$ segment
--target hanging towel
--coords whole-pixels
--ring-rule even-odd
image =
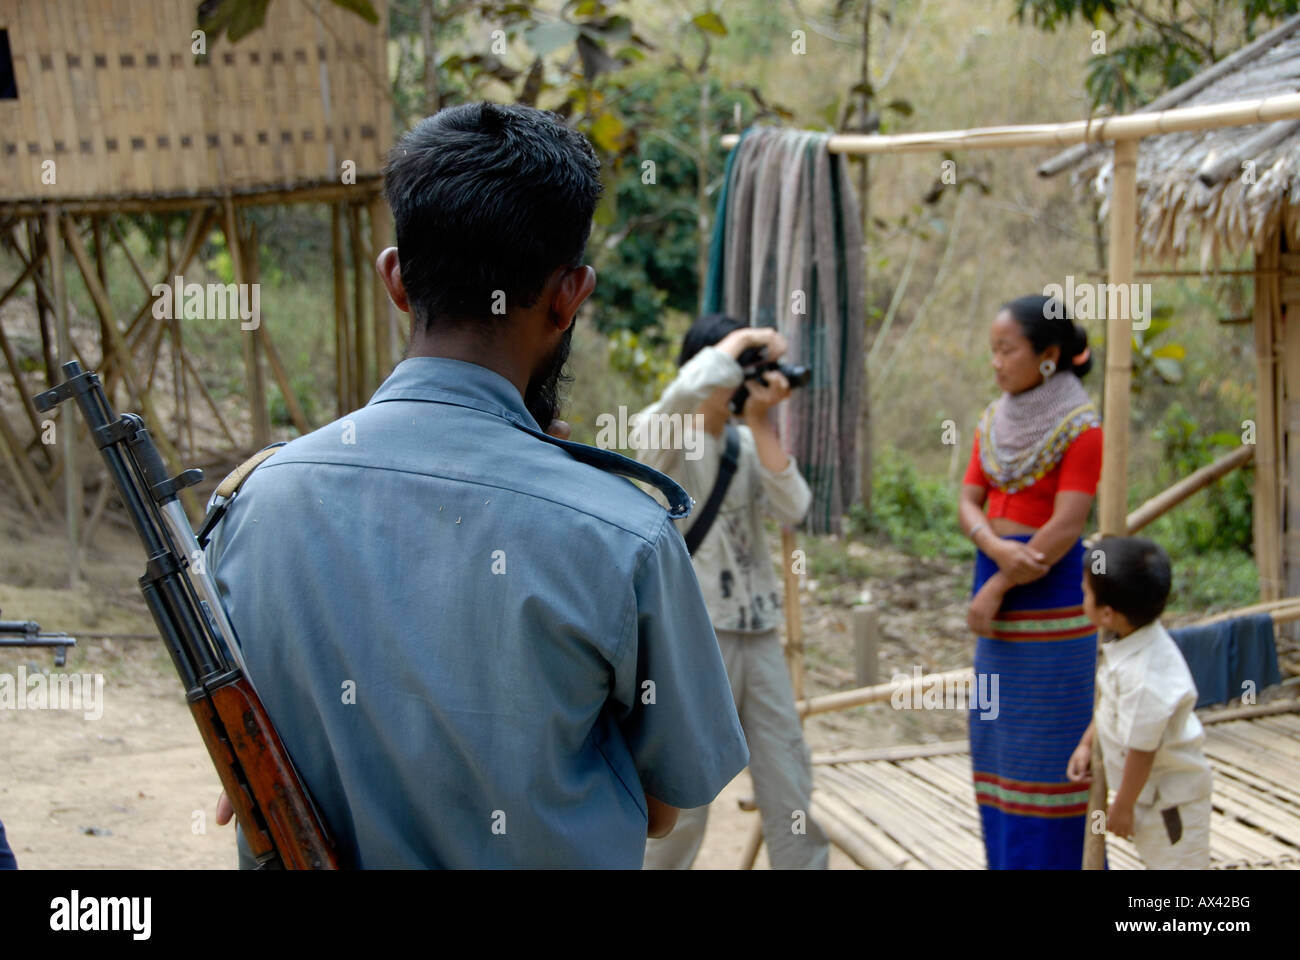
[[[1197,708],[1213,704],[1220,704],[1242,696],[1247,682],[1252,682],[1256,693],[1268,686],[1282,682],[1278,665],[1272,617],[1266,613],[1233,619],[1213,624],[1180,628],[1168,631],[1189,665],[1198,693]]]
[[[778,423],[787,449],[796,458],[814,495],[806,523],[813,533],[841,533],[842,514],[858,496],[857,425],[864,394],[862,236],[858,207],[843,157],[826,152],[828,135],[756,126],[745,131],[729,155],[717,207],[702,312],[721,312],[758,326],[775,326],[791,345],[785,361],[810,367],[813,381],[780,407]]]

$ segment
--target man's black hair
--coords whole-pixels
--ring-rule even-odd
[[[1153,541],[1140,537],[1105,536],[1088,551],[1085,557],[1086,575],[1098,606],[1108,606],[1122,615],[1135,630],[1154,621],[1163,613],[1171,588],[1172,575],[1170,560],[1165,550]]]
[[[684,365],[704,347],[714,345],[734,330],[748,326],[748,324],[724,314],[714,313],[699,316],[684,336],[678,360],[679,367]]]
[[[476,102],[446,108],[416,124],[390,151],[385,167],[385,195],[393,214],[403,282],[419,328],[433,329],[449,321],[474,320],[490,325],[502,291],[505,309],[535,305],[548,277],[559,267],[576,268],[581,262],[601,190],[598,159],[588,140],[553,113],[525,106]]]

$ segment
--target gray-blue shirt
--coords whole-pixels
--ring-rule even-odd
[[[283,447],[250,476],[216,529],[207,555],[256,688],[339,847],[342,865],[364,867],[641,867],[645,843],[647,793],[675,807],[706,805],[749,761],[718,645],[682,537],[661,505],[611,469],[632,472],[662,488],[680,515],[690,502],[674,482],[624,457],[543,436],[512,383],[484,367],[444,358],[415,357],[402,361],[365,407]]]

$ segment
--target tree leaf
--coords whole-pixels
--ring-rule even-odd
[[[726,36],[728,31],[720,15],[713,11],[707,11],[692,18],[691,23],[702,31],[719,36]]]
[[[335,5],[355,13],[367,22],[373,25],[378,24],[379,18],[374,8],[368,0],[331,0]]]
[[[1152,353],[1152,357],[1165,357],[1177,360],[1182,360],[1186,358],[1186,349],[1182,344],[1176,343],[1170,343],[1155,349]]]
[[[895,99],[886,104],[885,109],[890,109],[904,116],[911,116],[915,110],[909,101],[901,99]]]
[[[591,126],[589,135],[597,147],[607,153],[616,153],[621,150],[626,128],[622,121],[613,113],[607,111],[600,114]]]

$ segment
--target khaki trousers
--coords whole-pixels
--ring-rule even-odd
[[[775,629],[760,633],[716,632],[742,728],[751,753],[750,770],[772,869],[826,869],[830,851],[827,840],[809,814],[812,781],[809,751],[804,740],[778,633]],[[681,810],[674,831],[663,839],[648,839],[644,865],[645,869],[688,869],[693,864],[705,834],[708,806]]]
[[[1166,804],[1136,805],[1134,809],[1134,833],[1133,840],[1147,869],[1208,870],[1210,865],[1209,850],[1211,803],[1210,796],[1202,799],[1177,805],[1178,819],[1181,825],[1181,834],[1176,842],[1172,842],[1161,808],[1169,809]]]

